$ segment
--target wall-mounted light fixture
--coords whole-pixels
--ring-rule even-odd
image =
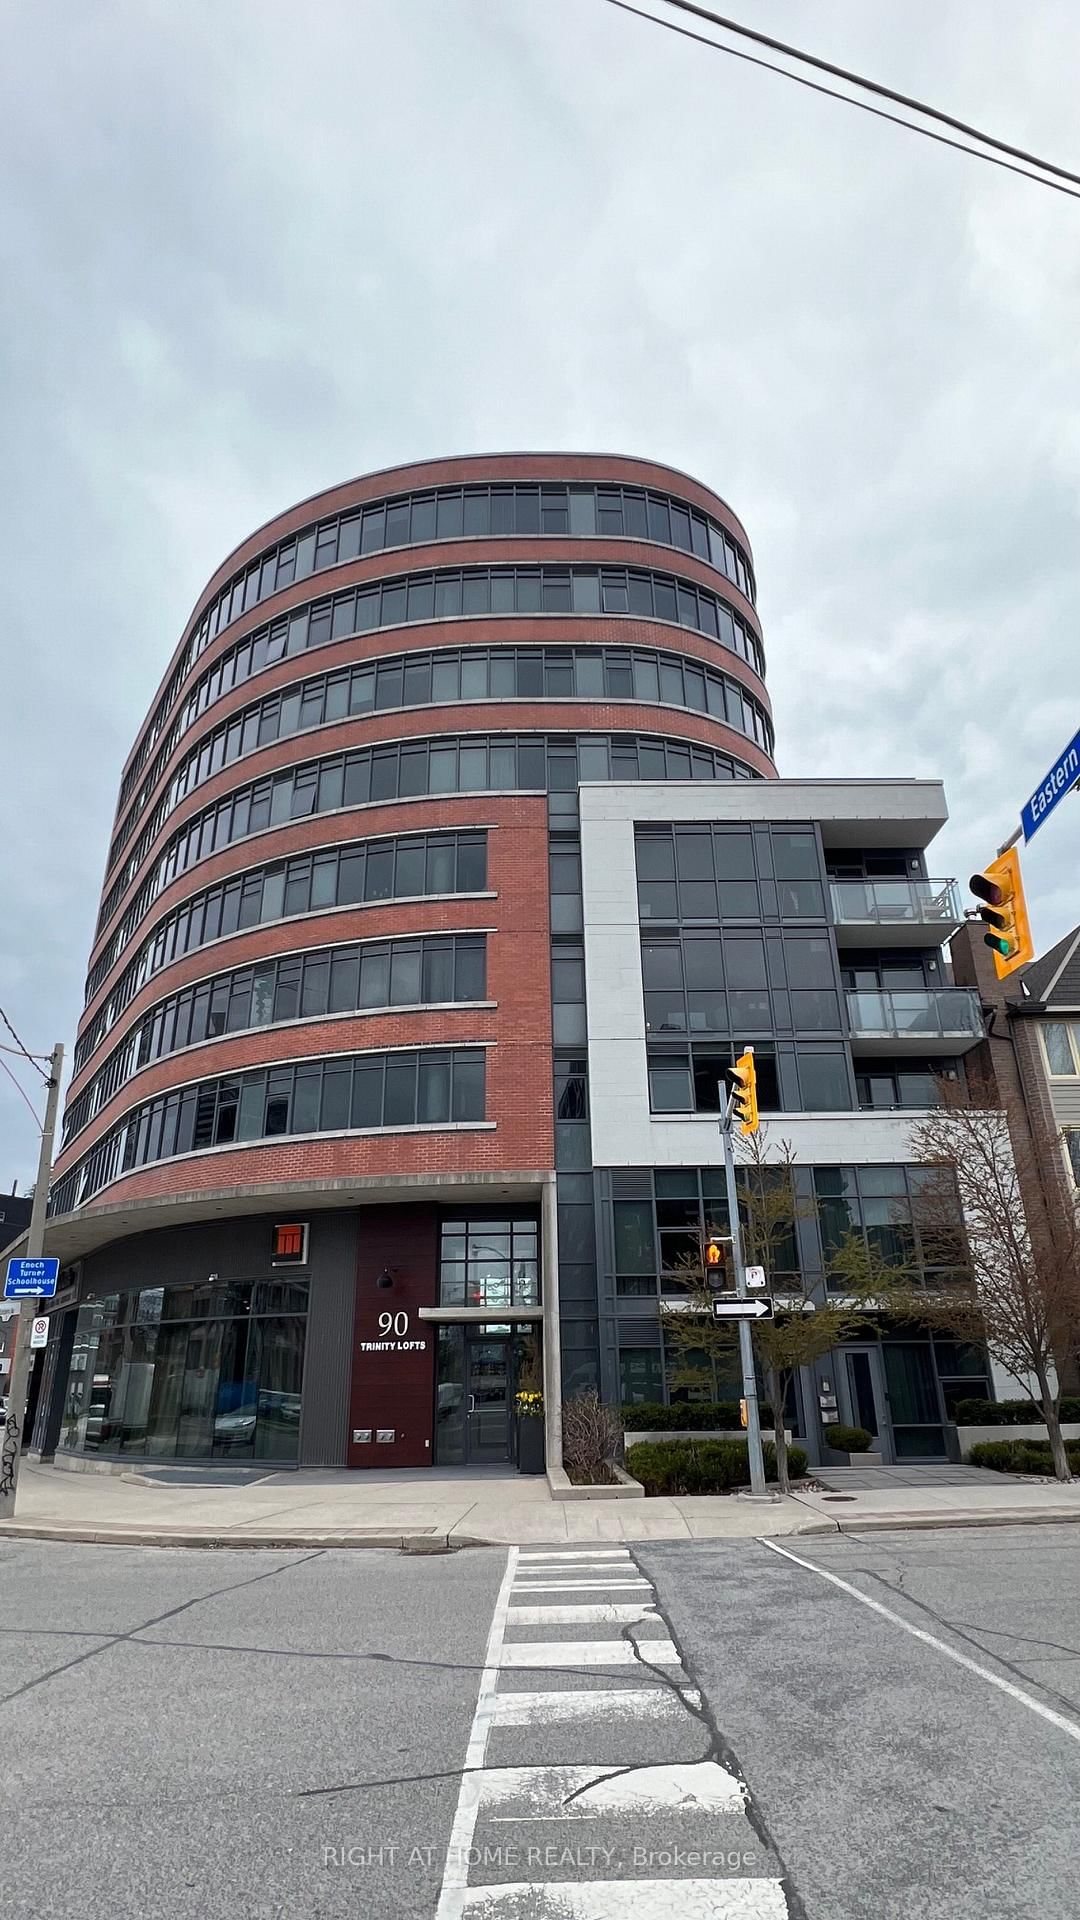
[[[393,1287],[394,1283],[394,1279],[392,1271],[385,1265],[378,1275],[376,1281],[377,1288],[382,1289],[389,1289]]]

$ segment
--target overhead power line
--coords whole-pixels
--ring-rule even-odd
[[[39,1133],[42,1129],[42,1122],[27,1094],[13,1072],[7,1065],[6,1061],[0,1060],[0,1068],[9,1078],[31,1113]]]
[[[1080,175],[999,141],[938,110],[806,54],[683,0],[666,0],[666,4],[679,7],[725,29],[742,34],[795,58],[960,130],[985,144],[977,148],[921,125],[735,47],[728,46],[694,30],[633,5],[627,0],[607,0],[608,4],[715,51],[768,71],[814,92],[1011,173],[1070,198],[1080,198],[1080,193],[1063,182],[1072,181],[1080,188]],[[1014,154],[1045,170],[1037,173],[998,156],[1000,152]]]
[[[0,1007],[0,1019],[16,1043],[19,1053],[32,1064],[45,1082],[49,1084],[49,1076],[39,1062],[50,1057],[46,1055],[35,1055],[27,1049],[12,1025],[2,1007]]]
[[[1080,175],[1002,141],[959,119],[916,99],[762,33],[739,23],[718,15],[690,0],[664,0],[665,4],[705,19],[729,31],[802,62],[891,101],[919,112],[1004,153],[1068,180],[1080,187]]]

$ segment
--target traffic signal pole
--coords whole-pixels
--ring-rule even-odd
[[[15,1337],[10,1369],[7,1416],[0,1447],[0,1521],[14,1518],[20,1460],[26,1437],[23,1431],[29,1377],[30,1355],[27,1329],[37,1304],[34,1300],[21,1300],[15,1320]],[[24,1252],[27,1257],[36,1258],[44,1253],[44,1233],[64,1051],[62,1043],[57,1043],[50,1057],[47,1099],[31,1215]]]
[[[748,1453],[752,1498],[769,1499],[766,1486],[751,1325],[743,1319],[738,1328],[744,1399],[746,1404]],[[722,1111],[720,1126],[722,1138],[733,1264],[737,1298],[748,1298],[745,1263],[743,1255],[732,1137],[732,1131],[736,1110],[736,1096],[721,1085]]]

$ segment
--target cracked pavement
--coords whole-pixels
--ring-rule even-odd
[[[636,1546],[633,1559],[656,1591],[643,1618],[613,1620],[606,1633],[632,1656],[608,1667],[574,1659],[584,1631],[575,1621],[512,1627],[513,1662],[503,1667],[484,1763],[492,1771],[474,1835],[492,1854],[572,1846],[580,1882],[629,1879],[626,1833],[649,1846],[754,1848],[759,1870],[782,1875],[790,1914],[824,1920],[1075,1920],[1080,1816],[1080,1529],[1046,1526],[799,1540],[797,1565],[754,1541]],[[5,1758],[0,1853],[7,1920],[93,1909],[118,1920],[323,1916],[381,1920],[435,1913],[506,1554],[495,1548],[422,1559],[381,1552],[198,1552],[0,1541],[0,1722]],[[649,1801],[657,1776],[709,1764],[734,1783],[730,1803],[664,1809]],[[498,1899],[512,1869],[488,1862],[470,1876],[478,1897]],[[1017,1693],[1004,1693],[903,1628],[936,1638]],[[499,1916],[563,1911],[511,1888]],[[567,1659],[529,1668],[528,1644],[561,1642]],[[531,1718],[537,1694],[566,1698],[556,1725]],[[898,1618],[881,1617],[820,1576],[831,1572]],[[535,1567],[516,1598],[544,1603]],[[687,1899],[669,1910],[689,1920],[699,1881],[686,1878]],[[1065,1729],[1034,1714],[1032,1699],[1065,1722]],[[556,1597],[572,1606],[588,1597],[570,1586]],[[683,1667],[658,1650],[673,1641]]]

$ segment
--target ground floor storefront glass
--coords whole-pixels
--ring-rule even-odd
[[[60,1451],[162,1459],[269,1460],[286,1464],[297,1459],[308,1292],[307,1280],[272,1280],[147,1288],[106,1294],[80,1305],[65,1393],[59,1447]]]

